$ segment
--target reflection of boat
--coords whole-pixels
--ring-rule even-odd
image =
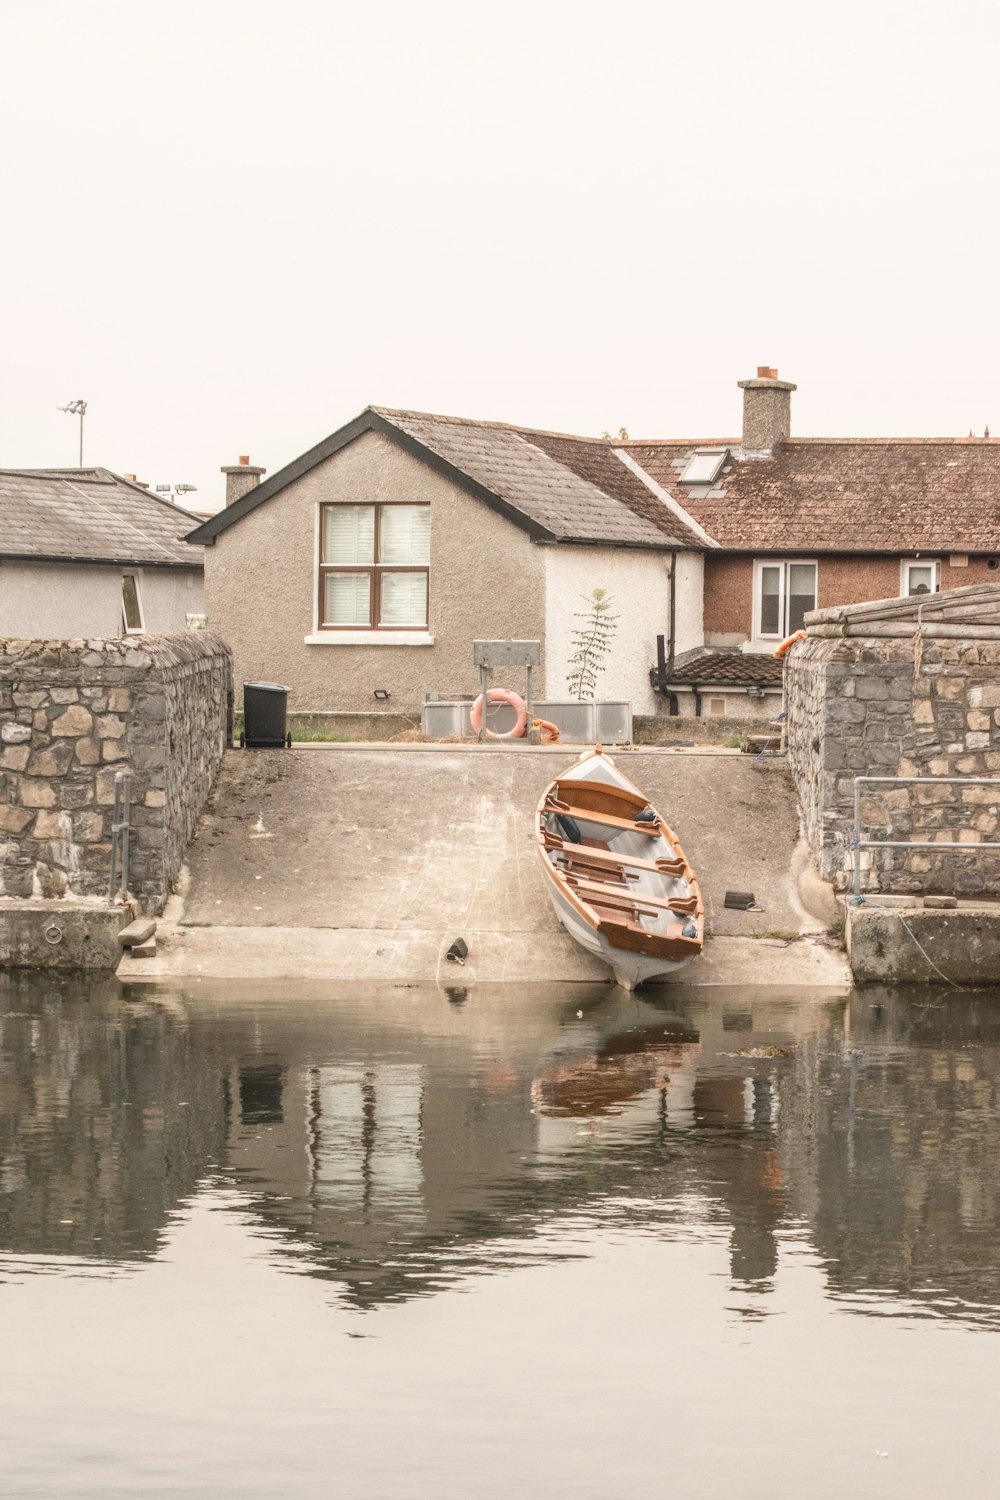
[[[536,811],[536,839],[549,893],[559,918],[572,937],[611,966],[620,985],[630,990],[648,978],[677,969],[701,952],[704,938],[704,911],[698,883],[674,834],[643,796],[598,747],[585,755],[547,787]]]
[[[595,1050],[554,1065],[532,1083],[532,1103],[540,1113],[549,1116],[583,1117],[618,1113],[622,1106],[633,1101],[653,1087],[665,1087],[671,1075],[682,1069],[699,1044],[699,1032],[682,1022],[677,1028],[667,1030],[661,1025],[626,1030],[605,1038]]]

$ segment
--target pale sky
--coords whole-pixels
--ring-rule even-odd
[[[0,465],[75,466],[77,420],[55,409],[80,396],[88,401],[84,459],[157,483],[192,482],[201,508],[222,504],[221,466],[244,452],[273,472],[373,402],[590,434],[625,425],[633,437],[738,435],[741,379],[768,363],[799,384],[792,411],[793,435],[962,435],[1000,421],[995,285],[998,256],[996,62],[1000,17],[986,0],[810,5],[802,0],[708,0],[705,4],[469,3],[349,4],[260,0],[0,0],[0,185],[3,359],[0,363]]]

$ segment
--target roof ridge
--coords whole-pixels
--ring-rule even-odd
[[[408,409],[395,409],[371,405],[370,410],[391,421],[393,417],[414,418],[458,426],[471,427],[510,432],[525,437],[537,436],[595,445],[609,448],[619,440],[554,430],[533,428],[514,423],[491,420],[467,418]]]

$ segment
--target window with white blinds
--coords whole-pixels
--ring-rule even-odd
[[[371,564],[375,562],[375,506],[324,506],[324,529],[323,556],[325,562],[338,565]]]
[[[423,629],[427,627],[430,553],[430,506],[425,504],[388,503],[375,505],[331,504],[321,506],[320,535],[319,628]]]
[[[366,626],[370,624],[371,608],[371,576],[367,573],[329,572],[324,577],[324,623],[333,626]]]

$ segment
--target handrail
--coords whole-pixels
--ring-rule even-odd
[[[963,843],[958,840],[862,840],[860,808],[862,784],[923,785],[986,785],[998,788],[998,803],[1000,803],[1000,778],[967,776],[944,777],[930,776],[917,777],[859,776],[853,778],[854,796],[854,824],[851,842],[853,875],[852,894],[856,898],[861,896],[861,874],[860,853],[862,849],[883,848],[932,848],[937,850],[960,848],[968,852],[981,849],[1000,848],[1000,841],[981,841],[974,844]]]

